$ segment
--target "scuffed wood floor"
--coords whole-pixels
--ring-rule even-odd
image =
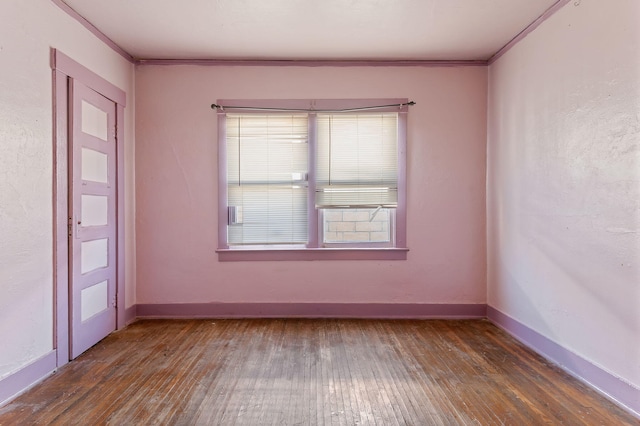
[[[638,420],[578,381],[549,364],[485,320],[448,321],[440,320],[415,321],[300,319],[257,320],[142,320],[106,338],[41,384],[0,409],[0,425],[55,424],[95,425],[100,424],[127,425],[175,424],[182,425],[508,425],[560,424],[575,425],[639,425]]]

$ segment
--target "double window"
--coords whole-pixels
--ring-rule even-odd
[[[279,252],[286,258],[286,253],[306,251],[312,253],[308,258],[323,258],[319,251],[360,251],[360,258],[387,258],[379,254],[405,248],[406,229],[405,208],[406,99],[348,101],[338,100],[293,101],[219,101],[218,113],[219,135],[219,253],[264,251]]]

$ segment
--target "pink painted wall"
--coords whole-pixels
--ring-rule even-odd
[[[640,2],[633,0],[584,0],[569,3],[490,67],[488,139],[488,304],[492,306],[607,371],[640,388],[640,28]]]
[[[133,152],[134,122],[133,109],[134,66],[112,50],[49,0],[2,0],[0,17],[0,274],[0,380],[19,370],[52,351],[54,339],[53,203],[52,82],[50,63],[50,48],[57,48],[126,92],[132,102],[125,111],[126,165],[127,186],[125,192],[127,207],[125,228],[127,249],[131,255],[127,259],[127,302],[133,303],[135,280],[133,216]]]
[[[485,166],[487,69],[483,67],[286,67],[172,66],[151,65],[136,67],[136,186],[137,300],[138,304],[229,302],[326,302],[485,303]],[[349,261],[219,262],[215,253],[217,238],[217,139],[216,116],[209,106],[220,98],[380,98],[407,97],[418,104],[410,109],[408,131],[408,245],[411,250],[406,261]]]

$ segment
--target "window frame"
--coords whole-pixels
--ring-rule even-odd
[[[225,107],[217,109],[218,179],[218,247],[216,251],[220,261],[283,260],[406,260],[408,250],[406,238],[406,185],[407,119],[408,105],[396,106],[409,103],[407,98],[387,98],[383,99],[323,99],[311,100],[299,99],[277,100],[235,99],[231,100],[221,99],[216,103]],[[227,239],[228,213],[227,198],[227,181],[226,116],[227,112],[240,113],[252,113],[242,108],[247,106],[264,109],[254,113],[263,114],[271,110],[275,113],[279,109],[295,109],[307,113],[309,118],[308,125],[309,136],[308,143],[308,243],[304,246],[297,245],[272,247],[262,246],[229,246]],[[373,110],[377,112],[398,112],[398,202],[393,215],[394,228],[390,230],[394,238],[393,246],[367,243],[347,243],[323,244],[322,237],[323,230],[322,209],[315,208],[317,131],[315,111],[320,112],[360,108],[376,107],[382,105],[394,105]]]

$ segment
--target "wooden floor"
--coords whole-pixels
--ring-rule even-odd
[[[122,331],[114,333],[35,388],[0,409],[0,425],[52,424],[113,425],[192,424],[215,425],[520,425],[550,424],[585,425],[639,425],[634,417],[543,360],[485,320],[446,321],[314,320],[141,320]]]

